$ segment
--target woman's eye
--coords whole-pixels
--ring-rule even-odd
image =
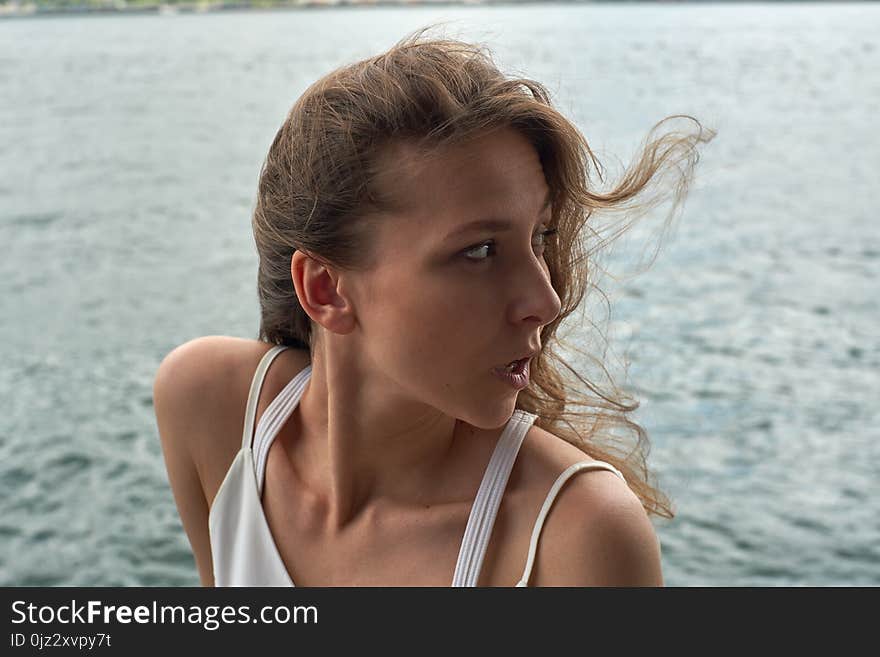
[[[548,239],[555,235],[557,231],[556,227],[551,229],[546,229],[538,234],[542,237],[541,245],[544,246],[546,245]]]
[[[493,242],[486,242],[486,243],[479,245],[467,250],[465,253],[467,259],[475,261],[480,261],[485,260],[488,258],[478,257],[470,257],[470,253],[471,254],[475,253],[484,249],[488,249],[492,250],[493,255],[495,246]],[[489,255],[486,251],[485,254],[487,256]]]
[[[476,262],[482,262],[488,260],[490,256],[494,256],[496,246],[494,241],[488,241],[466,250],[465,253],[466,259]],[[556,234],[557,228],[543,230],[537,234],[541,239],[539,246],[543,248],[546,244],[547,239]],[[481,252],[487,257],[471,257],[471,254]],[[490,251],[482,251],[487,249]]]

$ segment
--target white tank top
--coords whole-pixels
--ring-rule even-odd
[[[288,347],[278,345],[269,350],[260,361],[252,382],[247,403],[241,448],[232,463],[212,503],[208,520],[215,586],[294,586],[271,534],[261,503],[266,460],[272,441],[298,404],[311,372],[311,364],[294,377],[267,407],[254,431],[254,421],[258,397],[267,369],[276,356]],[[451,584],[455,587],[476,586],[502,496],[522,441],[537,416],[517,409],[508,422],[489,461],[468,518]],[[560,489],[570,476],[582,470],[605,469],[624,477],[614,466],[599,460],[572,464],[563,471],[552,486],[535,522],[523,575],[516,586],[528,586],[538,542],[545,518]]]

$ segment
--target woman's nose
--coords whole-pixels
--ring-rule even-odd
[[[513,283],[515,291],[515,300],[513,307],[515,315],[513,318],[515,322],[534,317],[542,326],[551,322],[558,316],[561,308],[561,301],[552,284],[549,272],[543,258],[532,258],[528,267],[524,267],[523,275],[517,278]]]

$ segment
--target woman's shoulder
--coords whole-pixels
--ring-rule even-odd
[[[521,448],[521,485],[526,492],[533,522],[545,502],[552,498],[551,506],[545,518],[531,584],[543,586],[565,585],[576,586],[600,586],[653,585],[661,583],[658,542],[654,529],[640,500],[621,477],[611,470],[589,467],[589,465],[602,463],[557,435],[533,425],[529,430]],[[552,499],[553,486],[569,467],[578,463],[588,464],[582,469],[578,469],[565,480]]]
[[[597,465],[605,463],[594,458],[578,447],[552,432],[533,424],[526,433],[517,460],[521,470],[522,482],[525,487],[543,490],[545,495],[564,471],[576,464]],[[581,489],[582,494],[621,496],[627,494],[628,488],[621,478],[612,471],[601,468],[592,468],[586,467],[584,471],[592,474],[584,476],[580,472],[570,476],[565,485],[565,489]]]
[[[206,499],[211,502],[229,466],[240,448],[248,395],[253,378],[260,361],[273,345],[261,341],[229,336],[212,335],[196,338],[176,347],[165,356],[156,373],[154,384],[154,401],[158,421],[168,427],[173,440],[183,442],[199,472]],[[278,384],[284,381],[282,370],[294,369],[308,362],[308,353],[295,349],[287,349],[277,357],[265,378],[260,396],[262,406],[277,393]]]
[[[230,336],[213,335],[195,338],[172,349],[162,360],[156,374],[155,385],[170,387],[177,393],[187,399],[189,405],[193,404],[213,407],[240,397],[243,390],[245,400],[260,360],[274,345],[262,341]],[[265,380],[267,384],[279,370],[300,369],[309,363],[309,352],[289,347],[274,361],[285,365],[273,365]]]
[[[171,387],[178,393],[189,394],[195,393],[198,398],[204,399],[204,395],[215,395],[228,389],[228,384],[232,376],[236,375],[243,361],[257,354],[265,343],[229,336],[212,335],[192,339],[172,349],[162,360],[156,374],[156,384]],[[227,385],[216,385],[222,381]],[[266,351],[271,346],[265,345]]]
[[[230,403],[247,394],[251,380],[244,375],[252,363],[254,370],[262,355],[272,346],[258,341],[228,336],[213,335],[195,338],[175,347],[163,358],[156,372],[154,383],[154,398],[167,399],[167,412],[194,428],[216,421],[221,423],[229,418],[222,417],[223,412],[233,409]]]

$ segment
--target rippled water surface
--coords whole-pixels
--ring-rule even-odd
[[[880,585],[880,372],[880,230],[878,226],[880,151],[876,120],[880,107],[880,5],[657,5],[625,4],[504,7],[380,8],[168,16],[68,17],[0,21],[0,272],[0,585],[194,585],[198,580],[167,482],[152,411],[151,384],[157,365],[170,348],[201,334],[256,335],[255,255],[249,221],[260,163],[288,108],[309,83],[336,66],[373,54],[429,20],[452,19],[452,33],[487,42],[504,68],[545,81],[560,108],[575,120],[611,173],[629,161],[654,122],[670,114],[692,114],[720,133],[704,152],[681,219],[648,273],[605,285],[615,305],[608,327],[615,355],[630,362],[627,382],[643,402],[638,416],[652,439],[651,462],[679,512],[673,522],[658,521],[668,585]],[[610,260],[622,264],[639,249],[637,231]]]

